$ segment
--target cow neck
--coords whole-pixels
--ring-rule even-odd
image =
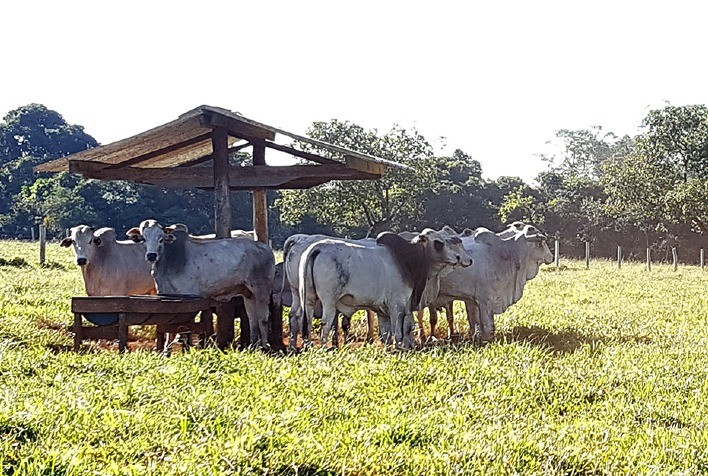
[[[175,238],[173,242],[164,244],[162,253],[158,260],[155,263],[155,269],[161,273],[168,274],[178,273],[182,271],[186,264],[186,244],[188,237],[186,233],[177,230],[174,234]]]
[[[428,276],[430,268],[430,256],[424,244],[419,242],[412,243],[395,234],[389,232],[380,234],[377,240],[377,244],[384,246],[389,250],[403,279],[404,283],[409,286],[412,290],[409,302],[411,312],[418,308],[425,288],[428,280]]]

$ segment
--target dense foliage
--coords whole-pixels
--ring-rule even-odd
[[[381,180],[332,182],[306,191],[269,192],[271,236],[276,247],[293,232],[319,232],[355,236],[375,235],[384,230],[418,229],[448,225],[458,228],[485,226],[497,230],[510,220],[529,220],[563,241],[564,255],[582,254],[582,241],[592,241],[595,255],[612,256],[618,244],[624,246],[627,255],[641,256],[646,246],[665,253],[678,244],[685,260],[697,259],[696,248],[706,247],[704,234],[708,233],[708,108],[700,104],[649,111],[641,135],[620,137],[596,127],[586,130],[558,130],[559,152],[545,157],[549,169],[539,174],[534,185],[512,176],[486,181],[480,163],[459,149],[450,156],[442,156],[420,132],[395,126],[385,134],[344,121],[315,122],[307,132],[313,138],[411,166],[406,170],[390,168]],[[80,126],[67,124],[60,114],[35,103],[9,112],[0,125],[0,236],[30,236],[29,229],[44,219],[52,235],[59,236],[68,227],[82,223],[126,229],[151,216],[165,223],[184,222],[197,234],[212,230],[213,195],[199,190],[168,190],[122,182],[99,182],[65,174],[37,175],[31,169],[38,164],[98,145]],[[232,198],[234,228],[250,228],[252,209],[249,193],[236,193]],[[326,154],[310,144],[298,143],[297,147]],[[231,161],[251,160],[247,154],[238,153]]]

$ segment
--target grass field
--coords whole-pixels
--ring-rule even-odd
[[[165,357],[144,351],[123,355],[91,347],[80,355],[68,351],[69,296],[83,292],[79,273],[66,250],[50,244],[47,252],[49,267],[36,267],[37,245],[0,241],[0,305],[0,473],[16,475],[162,474],[167,475],[265,474],[333,475],[402,474],[708,474],[708,272],[692,267],[654,266],[649,274],[641,264],[625,263],[620,271],[609,262],[594,261],[589,272],[582,263],[568,262],[559,270],[546,268],[528,285],[521,301],[497,319],[497,341],[480,348],[470,344],[442,345],[407,353],[393,353],[375,345],[330,352],[315,350],[295,356],[275,357],[256,352],[201,350]]]

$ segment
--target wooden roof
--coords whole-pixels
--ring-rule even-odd
[[[230,152],[253,146],[278,150],[318,164],[314,165],[269,166],[262,163],[251,166],[229,166],[229,189],[235,190],[290,188],[307,188],[332,180],[379,179],[388,166],[407,168],[407,166],[292,133],[254,121],[234,112],[211,106],[201,106],[183,114],[176,120],[139,134],[113,143],[84,151],[37,166],[36,172],[68,172],[81,174],[86,177],[107,180],[124,180],[175,188],[199,188],[210,189],[214,187],[214,169],[206,163],[213,160],[213,147],[212,134],[216,128],[227,131]],[[319,147],[333,155],[328,157],[306,152],[275,142],[277,134]]]

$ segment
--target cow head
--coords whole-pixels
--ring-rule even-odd
[[[65,238],[61,241],[60,246],[65,247],[72,246],[77,265],[83,266],[89,263],[90,259],[93,254],[91,249],[94,244],[94,229],[86,225],[81,225],[70,228],[70,237]]]
[[[174,237],[172,234],[175,230],[174,226],[163,227],[154,219],[145,220],[137,227],[128,230],[127,235],[134,241],[144,241],[146,249],[145,259],[150,262],[156,262],[164,251],[164,244],[173,241]]]
[[[458,236],[453,236],[427,228],[411,241],[414,243],[419,243],[424,245],[431,259],[431,264],[435,263],[445,265],[457,266],[458,265],[465,267],[470,266],[473,262],[462,246],[462,242]]]

